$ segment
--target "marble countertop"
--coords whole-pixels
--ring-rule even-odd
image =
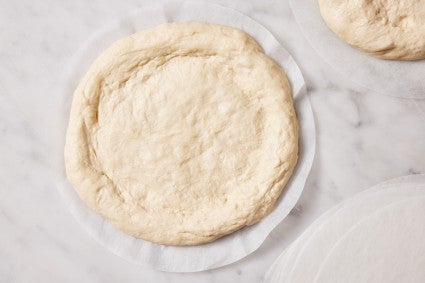
[[[317,147],[314,165],[301,199],[290,215],[271,234],[257,251],[240,261],[225,267],[209,271],[189,274],[178,274],[159,272],[136,266],[116,256],[95,242],[73,218],[57,192],[53,167],[57,158],[53,150],[58,144],[58,124],[57,110],[61,101],[59,94],[62,71],[78,48],[96,31],[113,19],[143,5],[143,1],[81,1],[24,1],[2,1],[0,12],[0,211],[0,282],[236,282],[259,282],[273,261],[310,223],[326,210],[343,200],[384,180],[408,174],[425,173],[425,100],[410,100],[394,98],[371,92],[351,82],[348,77],[341,75],[319,57],[300,33],[287,1],[252,1],[242,4],[231,1],[216,1],[246,13],[267,27],[292,54],[301,67],[307,81],[317,126]]]

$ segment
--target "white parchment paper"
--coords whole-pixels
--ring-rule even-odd
[[[314,221],[289,247],[287,247],[275,261],[266,273],[264,282],[268,283],[277,282],[285,282],[292,279],[291,276],[291,272],[301,251],[314,235],[325,223],[338,216],[344,208],[353,206],[357,207],[370,196],[379,194],[382,198],[386,194],[399,194],[400,200],[404,200],[404,197],[418,196],[422,196],[425,191],[425,174],[418,174],[416,175],[409,175],[385,181],[374,186],[336,205],[327,211]],[[384,208],[389,203],[383,205]],[[405,192],[403,197],[403,191]]]
[[[318,0],[290,0],[289,2],[296,20],[303,34],[317,52],[326,62],[358,84],[362,86],[382,94],[402,98],[418,98],[425,99],[425,60],[411,61],[384,60],[373,57],[352,47],[346,43],[336,35],[327,27],[320,14]]]
[[[143,8],[110,25],[98,34],[82,48],[71,63],[66,72],[66,79],[64,83],[64,110],[61,116],[63,123],[62,140],[65,141],[65,135],[73,91],[91,63],[99,53],[116,40],[140,30],[166,22],[199,21],[226,25],[244,30],[259,42],[267,54],[285,69],[293,89],[293,94],[300,126],[300,150],[298,164],[290,181],[271,214],[257,224],[240,230],[211,243],[197,246],[181,247],[160,245],[132,237],[116,229],[107,221],[92,211],[82,202],[66,179],[63,161],[59,166],[61,170],[59,189],[72,213],[96,240],[116,254],[136,264],[168,272],[195,272],[220,267],[234,262],[241,259],[254,251],[261,245],[268,235],[289,213],[296,203],[301,194],[312,164],[315,150],[315,133],[314,120],[303,77],[297,65],[289,54],[279,43],[270,32],[261,25],[245,15],[232,9],[216,5],[185,1],[178,4],[174,2]],[[61,146],[59,154],[63,154]]]

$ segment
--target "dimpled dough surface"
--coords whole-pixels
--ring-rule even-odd
[[[351,45],[379,58],[390,59],[410,60],[425,59],[425,0],[405,0],[401,1],[391,0],[318,0],[322,16],[329,28],[345,41]]]
[[[65,148],[65,159],[67,176],[79,196],[88,206],[108,220],[117,228],[135,237],[162,244],[175,245],[191,245],[209,242],[260,220],[270,212],[296,166],[298,147],[298,126],[292,100],[289,83],[283,70],[265,55],[257,43],[242,31],[230,27],[196,23],[166,24],[137,33],[116,42],[96,59],[74,93]]]

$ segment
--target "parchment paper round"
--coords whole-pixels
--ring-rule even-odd
[[[338,204],[323,214],[317,219],[278,257],[267,272],[265,278],[264,282],[270,283],[275,282],[286,282],[291,280],[290,276],[296,262],[301,252],[314,235],[326,224],[336,216],[341,210],[346,209],[351,206],[357,206],[362,204],[364,200],[371,197],[382,196],[386,197],[389,196],[388,200],[398,195],[401,200],[413,195],[422,195],[425,190],[414,188],[416,186],[425,184],[425,174],[418,174],[416,175],[409,175],[396,178],[385,181],[376,185],[371,188],[361,192],[350,198]],[[402,191],[399,187],[403,187]],[[403,192],[405,189],[405,195]]]
[[[302,33],[316,51],[326,62],[358,84],[369,89],[385,95],[403,98],[412,98],[425,99],[425,60],[409,61],[386,60],[378,59],[352,47],[346,43],[336,35],[327,27],[320,14],[318,0],[290,0],[289,2],[294,15]]]
[[[296,258],[291,264],[292,266],[291,271],[287,274],[288,282],[313,282],[315,277],[322,263],[324,257],[332,248],[337,241],[348,231],[358,223],[369,217],[376,212],[386,207],[405,199],[418,198],[416,197],[425,195],[425,189],[423,185],[415,184],[402,184],[391,186],[386,186],[386,188],[375,193],[366,194],[364,197],[345,205],[340,209],[328,220],[312,234],[310,238],[302,245]]]
[[[299,158],[297,166],[290,181],[283,192],[271,214],[255,225],[247,227],[211,243],[197,246],[180,247],[160,245],[132,237],[116,229],[107,221],[92,211],[82,202],[66,179],[63,160],[58,166],[61,170],[60,174],[59,189],[66,203],[74,216],[96,240],[116,254],[136,264],[168,272],[196,272],[219,267],[232,263],[245,257],[254,251],[261,245],[268,235],[289,213],[296,203],[303,189],[313,161],[315,149],[315,133],[314,120],[304,80],[299,68],[291,56],[279,43],[272,34],[261,25],[245,15],[235,10],[217,5],[185,1],[178,4],[172,2],[143,8],[112,24],[94,36],[80,51],[74,58],[66,71],[63,95],[64,108],[60,117],[63,121],[63,127],[61,139],[63,143],[57,153],[63,156],[63,146],[73,91],[93,60],[97,57],[99,53],[116,40],[143,29],[167,22],[183,22],[194,21],[221,24],[241,29],[257,40],[267,54],[286,70],[292,89],[295,106],[300,125]]]
[[[425,227],[424,223],[425,205],[425,197],[421,196],[404,200],[388,206],[374,213],[351,228],[344,236],[340,238],[322,261],[320,269],[313,282],[319,283],[342,282],[391,282],[395,283],[402,282],[417,283],[425,281]]]

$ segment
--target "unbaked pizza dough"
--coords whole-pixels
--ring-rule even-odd
[[[387,0],[318,0],[322,17],[329,28],[345,41],[351,45],[379,58],[388,59],[410,60],[425,59],[425,2],[422,0],[405,0],[401,1]]]
[[[81,199],[92,209],[107,219],[117,228],[135,237],[166,245],[191,245],[209,242],[260,220],[270,212],[290,177],[296,164],[298,149],[298,126],[289,83],[283,70],[263,52],[260,46],[244,32],[230,27],[197,23],[166,24],[137,33],[116,42],[96,59],[74,93],[65,148],[65,159],[67,176]]]

